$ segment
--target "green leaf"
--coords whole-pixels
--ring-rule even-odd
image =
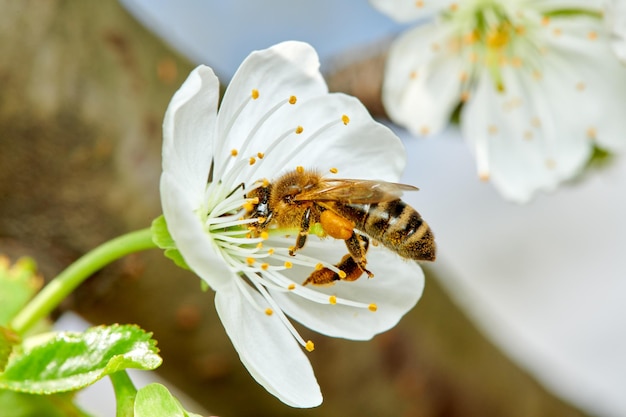
[[[153,220],[151,227],[152,237],[153,242],[160,248],[164,250],[164,255],[171,260],[178,266],[184,269],[190,270],[182,255],[178,250],[175,243],[168,230],[166,221],[163,215],[162,215]]]
[[[168,389],[162,385],[157,383],[152,383],[138,390],[135,400],[134,413],[134,417],[200,417],[202,416],[185,411],[180,403],[176,398],[172,396]]]
[[[36,263],[30,258],[21,258],[12,265],[6,257],[0,255],[0,326],[8,324],[43,285],[43,279],[36,272]]]
[[[5,390],[0,390],[0,409],[2,417],[89,417],[89,415],[76,406],[73,402],[72,396],[66,393],[44,396],[21,393]]]
[[[83,333],[75,332],[67,332],[49,333],[28,338],[19,346],[14,349],[4,373],[0,375],[0,388],[36,394],[48,394],[80,389],[93,383],[105,376],[124,369],[131,368],[150,370],[157,368],[162,361],[151,335],[135,325],[113,325],[90,328]]]

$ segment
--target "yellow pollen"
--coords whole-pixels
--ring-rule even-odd
[[[263,159],[264,157],[264,153],[260,152],[259,153],[258,151],[257,156],[259,159]]]
[[[336,296],[332,295],[331,295],[328,300],[331,305],[335,305],[337,303],[337,299]]]
[[[249,212],[253,210],[254,206],[253,204],[249,202],[245,202],[242,206],[243,207],[245,211]]]
[[[251,239],[252,238],[252,234],[251,233],[247,233],[246,236],[247,239]]]
[[[316,263],[315,270],[318,271],[324,268],[323,264],[319,263],[317,265]]]
[[[267,263],[262,263],[261,265],[261,269],[264,270],[268,270],[269,266],[269,264]]]
[[[291,283],[290,285],[289,283],[288,290],[293,290],[297,287],[296,286],[294,283]]]
[[[508,25],[504,24],[494,28],[487,34],[486,39],[486,43],[488,47],[493,48],[501,48],[508,44],[509,40]]]
[[[308,340],[305,345],[305,349],[309,352],[312,352],[314,349],[314,343],[310,340]]]
[[[346,278],[347,274],[342,270],[339,270],[338,275],[341,278],[339,279],[343,279]]]
[[[264,231],[262,232],[261,232],[260,236],[263,240],[267,240],[269,237],[269,236],[268,232]]]
[[[259,202],[259,198],[257,197],[255,197],[248,200],[248,201],[252,203],[253,204],[258,204]]]
[[[346,115],[345,114],[341,116],[341,119],[344,125],[346,125],[350,122],[350,118]]]
[[[293,95],[291,96],[290,96],[289,100],[289,104],[293,105],[294,104],[297,102],[297,97]]]
[[[590,127],[589,129],[588,127],[587,133],[586,131],[588,137],[593,140],[595,140],[597,137],[597,132],[595,128],[594,127]]]
[[[303,132],[303,128],[302,126],[298,126],[295,130],[296,135],[297,134],[301,134]]]
[[[270,183],[269,180],[265,179],[263,179],[262,184],[263,187],[268,187]]]
[[[301,166],[297,166],[296,168],[296,172],[300,174],[304,173],[304,168]]]
[[[246,261],[249,265],[253,265],[255,263],[255,259],[250,257],[249,256],[246,260]]]
[[[293,267],[293,264],[289,261],[285,261],[284,266],[285,268],[289,269]]]
[[[257,223],[265,223],[266,220],[268,220],[264,217],[259,217],[255,220],[257,220]]]
[[[271,316],[273,314],[273,310],[270,308],[266,308],[265,313],[266,315]]]
[[[336,174],[338,173],[338,169],[334,167],[330,168],[329,170],[331,173]]]
[[[231,153],[231,156],[236,157],[238,154],[238,150],[236,149],[232,149],[230,153]]]
[[[254,165],[256,161],[256,158],[252,157],[250,157],[249,161],[249,165]]]
[[[256,89],[252,89],[251,94],[252,99],[254,100],[258,99],[259,95],[259,91]]]
[[[270,248],[268,251],[268,255],[270,255],[270,256],[274,254],[275,253],[275,249],[274,248]]]
[[[369,304],[368,309],[369,310],[372,312],[376,312],[378,308],[376,304],[372,303],[373,304]]]

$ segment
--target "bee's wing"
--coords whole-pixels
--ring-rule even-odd
[[[330,180],[325,180],[321,186],[309,191],[305,191],[300,194],[294,199],[298,201],[339,201],[347,203],[365,204],[389,201],[397,199],[406,191],[417,191],[418,188],[410,185],[374,180],[334,179]]]

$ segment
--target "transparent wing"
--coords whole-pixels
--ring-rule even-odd
[[[325,180],[317,187],[311,190],[306,190],[296,196],[295,201],[338,201],[346,203],[351,203],[362,204],[383,202],[397,199],[401,197],[404,192],[413,191],[417,191],[418,188],[410,185],[374,180],[334,179],[330,180]]]

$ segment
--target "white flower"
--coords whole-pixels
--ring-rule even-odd
[[[611,34],[611,45],[614,51],[622,63],[626,64],[626,0],[606,0],[605,3],[604,13],[608,28]]]
[[[382,99],[391,118],[419,136],[438,133],[446,126],[459,103],[463,103],[460,118],[463,135],[475,154],[479,177],[489,178],[505,197],[518,202],[528,201],[538,189],[548,191],[582,171],[595,146],[611,151],[622,150],[626,144],[626,72],[610,51],[607,34],[600,18],[600,2],[585,0],[467,0],[462,2],[437,2],[440,12],[438,19],[410,30],[399,37],[392,46],[387,64]],[[383,2],[387,10],[404,10],[413,4],[415,17],[432,2],[408,0],[371,0],[378,8]],[[571,9],[589,9],[583,13],[572,13]],[[556,9],[569,11],[555,14]]]
[[[214,291],[217,311],[243,363],[257,381],[286,404],[297,407],[312,407],[321,403],[322,397],[304,349],[312,351],[313,343],[302,339],[285,315],[322,334],[364,341],[392,327],[420,298],[423,287],[423,273],[417,264],[402,261],[393,252],[373,247],[368,254],[368,268],[376,274],[375,279],[362,278],[355,282],[340,282],[330,287],[301,286],[317,263],[336,264],[347,251],[343,242],[309,236],[306,247],[294,256],[287,254],[296,239],[273,235],[251,238],[246,227],[250,222],[242,218],[242,208],[247,201],[244,195],[261,179],[271,180],[298,166],[317,169],[330,175],[331,168],[337,169],[340,177],[397,181],[405,164],[404,150],[399,140],[390,130],[374,121],[359,101],[343,94],[329,94],[320,73],[317,55],[308,44],[287,42],[252,54],[244,61],[227,89],[218,112],[219,82],[210,67],[202,66],[195,69],[172,99],[164,120],[163,167],[161,181],[162,206],[169,232],[185,261]]]

